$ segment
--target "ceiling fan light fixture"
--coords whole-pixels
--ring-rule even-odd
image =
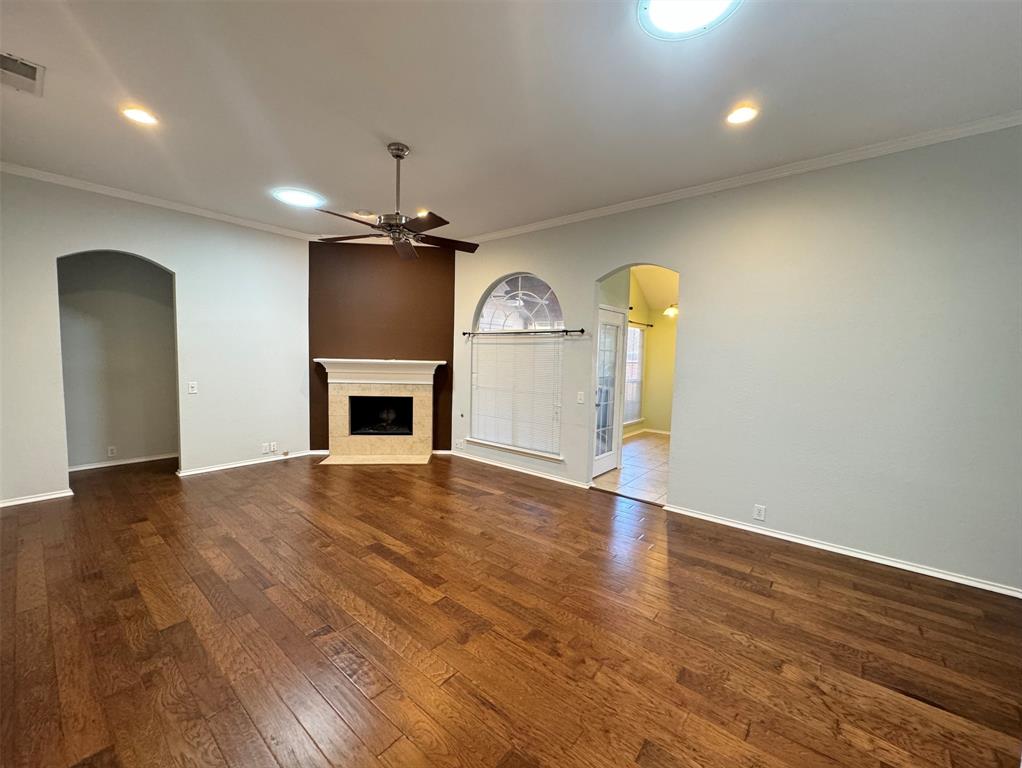
[[[272,190],[271,195],[278,201],[291,206],[303,208],[317,208],[323,205],[327,202],[325,198],[317,193],[304,189],[292,187],[280,187]]]
[[[637,11],[639,25],[650,36],[660,40],[675,41],[696,37],[710,31],[730,17],[741,4],[742,0],[638,0]]]

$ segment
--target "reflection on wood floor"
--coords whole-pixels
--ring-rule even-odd
[[[669,447],[670,435],[643,432],[623,438],[621,467],[594,478],[593,483],[594,487],[620,494],[627,497],[662,505],[666,503]]]
[[[1022,731],[1022,602],[665,512],[653,506],[450,457],[422,466],[318,466],[311,457],[180,479],[166,462],[74,474],[75,498],[10,508],[1,515],[0,751],[5,766],[291,766],[685,768],[1017,768]]]

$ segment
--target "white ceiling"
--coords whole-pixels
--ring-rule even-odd
[[[428,206],[455,223],[437,234],[464,236],[508,228],[1022,109],[1022,4],[1015,2],[746,2],[730,20],[703,37],[670,44],[647,37],[636,24],[634,2],[123,2],[2,2],[2,49],[48,67],[43,99],[3,89],[2,156],[4,161],[308,233],[358,231],[317,213],[286,208],[266,195],[273,185],[300,185],[322,192],[336,210],[392,208],[392,162],[383,148],[387,141],[404,140],[414,149],[405,167],[405,210]],[[739,130],[723,125],[730,104],[748,97],[762,102],[761,119]],[[122,119],[116,107],[127,99],[142,102],[158,114],[162,125],[150,131]]]

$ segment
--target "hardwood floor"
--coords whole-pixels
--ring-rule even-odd
[[[772,768],[873,767],[1018,768],[1022,725],[1022,602],[667,513],[658,507],[440,456],[426,467],[320,467],[304,458],[178,480],[166,463],[76,473],[73,499],[9,508],[2,516],[0,751],[5,766],[486,766]]]

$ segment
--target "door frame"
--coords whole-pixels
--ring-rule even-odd
[[[598,367],[600,323],[600,312],[605,311],[620,315],[622,320],[621,326],[622,331],[616,351],[615,399],[613,413],[615,466],[605,470],[601,474],[620,468],[621,462],[623,418],[623,399],[621,395],[624,371],[625,347],[627,341],[628,311],[619,307],[597,303],[596,321],[592,359],[592,406],[590,410],[589,429],[591,444],[589,462],[591,479],[597,476],[595,463],[597,458],[595,454],[596,442]]]

